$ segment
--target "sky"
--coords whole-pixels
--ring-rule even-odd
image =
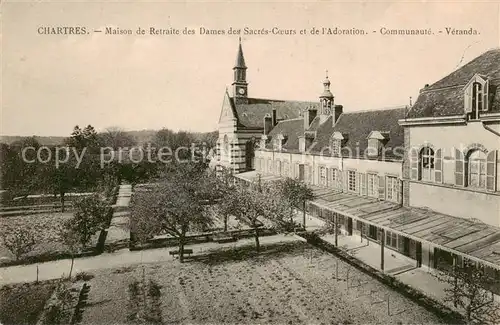
[[[298,100],[317,100],[322,91],[322,83],[327,69],[336,103],[344,105],[344,111],[371,110],[409,104],[411,96],[414,103],[421,88],[438,80],[485,51],[500,47],[500,4],[496,2],[331,2],[234,2],[75,2],[4,2],[2,6],[1,40],[2,44],[1,120],[0,135],[68,136],[75,125],[93,125],[98,131],[113,126],[131,130],[170,128],[174,130],[211,131],[217,129],[225,88],[231,85],[238,44],[238,35],[199,35],[199,28],[218,29],[240,28],[263,29],[296,29],[297,35],[241,35],[247,70],[248,90],[250,97]],[[107,35],[103,31],[107,27],[136,30],[140,27],[149,31],[150,27],[160,28],[195,29],[196,35]],[[368,35],[300,35],[300,29],[309,29],[323,27],[366,30]],[[40,35],[38,27],[83,26],[90,32],[84,35]],[[431,29],[435,35],[412,36],[381,35],[380,28],[395,29]],[[475,29],[479,35],[447,35],[446,28]]]

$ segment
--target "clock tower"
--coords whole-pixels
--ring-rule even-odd
[[[333,112],[332,111],[334,108],[334,97],[330,90],[330,82],[328,78],[328,71],[326,71],[326,77],[324,81],[323,82],[324,88],[323,92],[320,97],[320,107],[321,105],[320,114],[320,123],[324,123]]]
[[[248,84],[246,80],[246,72],[247,68],[245,64],[241,42],[241,38],[239,38],[239,45],[236,62],[233,68],[234,74],[234,79],[232,84],[233,88],[233,93],[234,99],[236,104],[244,104],[248,102],[247,98],[249,97],[247,93],[248,89]]]

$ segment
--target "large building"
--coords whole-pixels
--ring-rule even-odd
[[[231,166],[238,178],[250,182],[292,177],[305,181],[315,190],[316,198],[307,206],[310,213],[323,219],[337,222],[345,235],[357,240],[367,239],[382,250],[389,249],[393,251],[393,255],[411,262],[417,267],[428,269],[444,267],[467,260],[479,263],[500,279],[500,188],[499,157],[500,137],[500,49],[489,51],[442,79],[424,88],[413,106],[351,112],[343,111],[343,107],[335,103],[328,78],[323,81],[323,90],[316,103],[275,102],[247,98],[245,75],[246,68],[240,44],[235,72],[234,97],[226,95],[220,121],[220,140],[219,160],[221,165]],[[248,139],[252,139],[254,151],[245,150]],[[382,257],[380,269],[385,269]],[[237,91],[242,85],[246,91]]]

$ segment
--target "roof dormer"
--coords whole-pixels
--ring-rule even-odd
[[[479,118],[480,113],[488,110],[489,102],[489,82],[487,77],[475,74],[469,81],[463,89],[464,95],[464,111],[467,115],[470,120],[475,120]]]
[[[380,154],[383,147],[387,142],[389,139],[389,132],[385,131],[371,131],[367,138],[368,142],[367,152],[367,156],[370,158],[374,158],[379,157]]]
[[[341,150],[342,148],[345,144],[348,139],[348,133],[334,132],[331,137],[330,140],[330,145],[331,155],[335,157],[340,157],[341,155]]]

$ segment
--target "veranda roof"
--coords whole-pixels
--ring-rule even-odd
[[[500,228],[472,220],[443,214],[430,210],[411,207],[404,207],[399,204],[370,197],[346,193],[336,189],[322,187],[310,185],[315,195],[315,199],[309,203],[320,208],[343,215],[424,243],[429,243],[439,248],[487,265],[500,270]],[[257,171],[252,171],[235,175],[237,177],[252,182],[259,180]],[[272,175],[261,175],[261,181],[281,179],[280,177]]]

